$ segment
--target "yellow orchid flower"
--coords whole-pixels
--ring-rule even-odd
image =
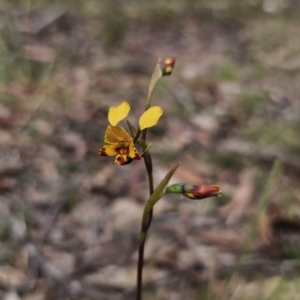
[[[129,164],[133,160],[138,160],[142,159],[134,145],[133,141],[131,137],[123,127],[117,126],[119,122],[126,118],[130,110],[130,106],[127,101],[123,101],[121,104],[116,107],[110,107],[108,114],[108,120],[110,124],[107,128],[105,133],[104,138],[105,145],[99,149],[99,155],[106,156],[116,156],[114,163],[121,165]],[[161,108],[157,106],[154,106],[145,111],[142,115],[139,120],[139,130],[141,131],[145,129],[156,125],[163,112]]]

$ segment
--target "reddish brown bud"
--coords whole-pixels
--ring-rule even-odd
[[[171,75],[175,64],[175,58],[173,57],[172,57],[165,59],[161,64],[162,77],[163,76],[167,76]]]
[[[202,199],[213,196],[220,196],[221,192],[219,186],[215,185],[197,185],[177,183],[167,187],[165,193],[165,194],[172,193],[177,193],[181,194],[190,199]]]
[[[183,194],[187,197],[191,199],[203,199],[212,196],[220,196],[220,190],[219,186],[215,185],[198,185],[184,184],[183,189]]]

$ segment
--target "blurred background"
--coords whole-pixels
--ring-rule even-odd
[[[150,77],[159,57],[176,57],[176,64],[172,76],[161,79],[154,93],[152,104],[162,106],[164,114],[158,125],[149,131],[148,141],[152,143],[155,184],[179,161],[183,162],[171,181],[204,184],[219,184],[223,193],[222,197],[192,201],[175,194],[164,198],[156,205],[146,247],[144,277],[144,299],[170,300],[223,299],[297,299],[299,293],[300,223],[300,192],[299,187],[300,165],[300,47],[299,30],[300,1],[294,0],[137,1],[99,1],[1,0],[0,8],[0,298],[5,300],[98,299],[134,299],[135,291],[138,236],[143,208],[149,194],[144,164],[138,161],[122,167],[112,164],[113,158],[98,157],[98,150],[102,145],[109,107],[125,99],[132,105],[129,119],[134,125],[143,111]]]

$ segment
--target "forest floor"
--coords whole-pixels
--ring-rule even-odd
[[[64,1],[58,6],[45,1],[29,6],[4,1],[0,6],[0,153],[0,298],[5,300],[98,299],[135,299],[135,289],[138,239],[143,208],[149,196],[147,177],[144,164],[137,160],[124,167],[112,164],[114,158],[98,156],[98,150],[103,144],[108,109],[126,99],[131,104],[130,121],[134,125],[143,111],[149,82],[158,58],[177,57],[172,76],[162,78],[154,92],[152,104],[162,106],[164,113],[157,126],[149,130],[148,139],[152,146],[155,185],[178,161],[182,162],[171,182],[202,184],[219,184],[223,196],[194,202],[179,195],[171,195],[160,200],[156,206],[146,246],[144,277],[144,299],[188,300],[207,299],[237,300],[254,299],[298,299],[300,263],[300,177],[300,70],[299,7],[276,7],[277,1],[263,1],[264,5],[232,0],[206,5],[199,1],[154,2],[150,4],[131,1],[126,5],[112,1]]]

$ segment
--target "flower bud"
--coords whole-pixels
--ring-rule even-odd
[[[175,58],[171,57],[172,58],[168,58],[164,60],[161,64],[161,68],[162,76],[167,76],[171,75],[175,64]]]
[[[221,192],[219,186],[215,185],[194,185],[186,183],[185,184],[179,183],[168,186],[166,189],[165,194],[172,193],[177,193],[181,194],[190,199],[202,199],[213,196],[220,196]]]

